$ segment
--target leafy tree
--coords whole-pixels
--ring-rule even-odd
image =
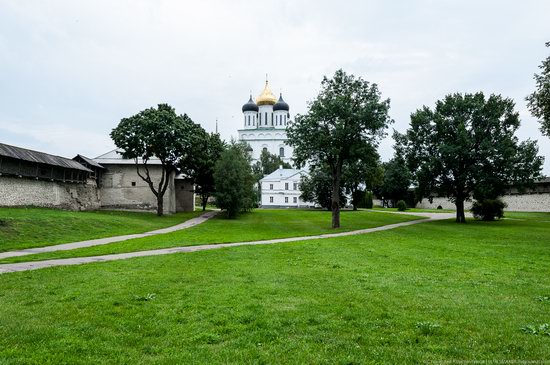
[[[262,150],[259,160],[253,165],[253,169],[256,174],[262,176],[259,178],[263,178],[263,176],[268,175],[277,170],[281,166],[284,168],[293,168],[289,163],[285,162],[277,155],[269,153],[267,150]]]
[[[294,160],[299,168],[307,162],[312,166],[326,165],[330,168],[331,189],[332,228],[340,228],[340,193],[343,168],[345,163],[352,163],[358,159],[360,153],[365,146],[377,146],[378,141],[384,136],[384,132],[391,120],[388,115],[389,105],[389,100],[382,100],[376,84],[372,84],[360,78],[347,74],[342,70],[337,70],[332,79],[324,78],[321,84],[322,89],[316,99],[309,103],[307,114],[296,116],[295,121],[287,128],[288,142],[294,149]]]
[[[216,205],[221,209],[226,211],[228,218],[235,218],[239,212],[247,211],[253,208],[256,203],[256,193],[254,189],[255,180],[251,169],[249,156],[245,145],[232,141],[226,150],[222,152],[220,159],[216,162],[214,170],[214,176]]]
[[[525,99],[528,101],[528,107],[534,117],[538,118],[541,124],[541,130],[543,134],[550,137],[550,56],[548,56],[539,67],[541,70],[541,74],[535,74],[534,78],[536,82],[536,90]],[[550,47],[550,42],[547,42],[545,46]]]
[[[323,167],[315,166],[310,169],[309,175],[302,175],[300,183],[300,188],[301,194],[300,198],[304,201],[312,202],[330,211],[332,206],[332,179],[330,174],[330,170],[327,166]],[[339,200],[340,207],[344,207],[346,203],[346,198],[344,194],[344,188],[341,186]]]
[[[411,183],[411,174],[406,164],[405,160],[402,156],[396,155],[392,159],[384,164],[384,169],[383,182],[380,193],[384,200],[391,200],[395,204],[396,201],[407,199],[408,193]]]
[[[205,210],[209,198],[213,193],[215,189],[214,180],[214,168],[221,155],[225,148],[225,144],[217,133],[208,133],[197,125],[196,136],[193,143],[193,153],[187,154],[181,161],[179,166],[182,172],[193,179],[195,186],[195,193],[200,194],[202,210]]]
[[[365,199],[365,194],[368,190],[372,190],[376,186],[381,184],[383,176],[383,171],[378,153],[373,147],[369,145],[358,155],[357,159],[344,164],[342,176],[342,184],[347,195],[351,196],[351,203],[353,206],[353,210],[357,210],[358,205]]]
[[[493,199],[502,194],[507,186],[519,186],[533,182],[540,174],[543,158],[537,155],[538,149],[535,141],[528,140],[520,143],[515,135],[520,123],[518,113],[514,111],[514,102],[510,99],[495,95],[485,98],[484,94],[480,92],[475,94],[452,94],[437,102],[434,110],[424,107],[411,115],[411,126],[404,135],[395,133],[397,154],[405,154],[409,167],[414,175],[421,196],[428,197],[435,193],[448,198],[456,204],[456,222],[465,223],[464,201],[473,196]]]
[[[122,119],[117,127],[113,129],[110,135],[117,147],[123,150],[122,154],[124,158],[134,159],[138,175],[146,182],[157,199],[157,215],[163,216],[163,198],[169,183],[171,174],[175,171],[181,157],[192,152],[194,133],[198,128],[187,115],[178,116],[173,108],[167,104],[159,104],[157,108],[148,108],[131,117]],[[161,174],[160,179],[152,177],[149,168],[149,161],[155,157],[161,161]]]

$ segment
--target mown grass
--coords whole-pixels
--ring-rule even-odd
[[[550,302],[539,299],[550,296],[550,225],[546,222],[505,220],[491,223],[473,221],[461,226],[450,221],[432,222],[365,235],[263,246],[252,246],[41,270],[1,275],[0,284],[0,363],[235,363],[414,364],[444,361],[484,361],[494,363],[509,361],[547,361],[550,357],[550,336],[528,334],[522,327],[550,323]]]
[[[40,247],[57,244],[136,233],[141,233],[174,225],[197,216],[203,212],[188,212],[158,217],[153,213],[147,212],[101,211],[80,212],[41,208],[13,208],[0,208],[0,252],[26,248]]]
[[[313,235],[327,233],[333,233],[373,227],[413,220],[421,219],[421,217],[366,211],[341,211],[341,229],[331,229],[331,212],[320,210],[275,210],[259,209],[242,215],[237,219],[226,219],[221,215],[195,227],[171,233],[124,241],[110,244],[79,249],[30,255],[3,259],[0,263],[12,263],[50,259],[100,255],[147,250],[170,247],[217,243],[238,242]]]

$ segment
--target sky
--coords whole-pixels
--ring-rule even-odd
[[[331,76],[339,68],[378,85],[383,97],[391,100],[390,116],[395,120],[378,149],[384,161],[392,158],[392,130],[406,131],[411,113],[425,105],[431,107],[448,93],[481,91],[513,98],[523,123],[517,135],[521,139],[538,140],[540,154],[546,157],[543,173],[550,176],[550,139],[541,135],[538,123],[527,110],[525,99],[535,88],[533,75],[550,51],[544,44],[550,40],[550,0],[507,1],[479,0],[340,1],[316,0],[241,1],[85,0],[0,0],[0,142],[68,157],[78,154],[95,157],[115,148],[108,135],[121,119],[160,103],[170,103],[179,114],[186,113],[208,131],[214,131],[216,123],[223,138],[237,137],[237,129],[242,127],[242,107],[251,93],[256,96],[262,91],[267,73],[273,93],[282,92],[292,115],[307,113],[307,103],[318,94],[323,76]]]

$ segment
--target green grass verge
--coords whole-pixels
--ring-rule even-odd
[[[225,219],[220,216],[212,219],[200,225],[184,230],[171,233],[86,248],[16,257],[0,260],[0,263],[10,263],[43,260],[47,259],[102,255],[108,254],[148,250],[160,248],[216,243],[238,242],[313,235],[327,233],[333,233],[373,227],[413,220],[422,218],[408,215],[388,214],[364,210],[356,211],[341,211],[341,229],[331,229],[331,212],[316,210],[274,210],[260,209],[240,215],[238,219]]]
[[[406,212],[416,212],[437,213],[453,213],[457,211],[453,209],[438,209],[418,208],[407,208]],[[390,208],[374,207],[373,210],[382,211],[398,212],[397,208]]]
[[[149,212],[101,211],[80,212],[41,208],[0,208],[0,252],[26,248],[32,248],[99,238],[145,232],[178,224],[201,214],[201,211],[180,213],[159,217]]]
[[[367,235],[263,246],[251,246],[40,270],[2,275],[0,281],[0,363],[226,363],[414,364],[444,361],[484,361],[494,363],[509,361],[542,361],[550,358],[550,336],[528,334],[522,327],[550,323],[550,302],[542,298],[550,297],[550,225],[544,222],[507,220],[489,223],[476,221],[462,226],[448,221],[426,223]]]

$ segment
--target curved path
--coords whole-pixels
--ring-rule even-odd
[[[111,261],[139,257],[163,255],[167,254],[193,252],[198,251],[215,249],[248,245],[259,245],[301,241],[363,234],[392,229],[430,221],[454,218],[454,213],[394,213],[399,214],[407,214],[424,217],[429,219],[421,219],[413,221],[409,221],[377,227],[352,231],[311,236],[296,237],[266,240],[229,243],[211,244],[192,246],[188,246],[151,250],[108,255],[49,260],[43,261],[17,263],[0,265],[0,274],[5,273],[34,270],[51,267],[83,264],[87,263]]]
[[[165,228],[139,234],[134,234],[110,237],[90,240],[63,244],[34,248],[25,249],[0,253],[0,259],[15,257],[48,252],[63,251],[94,246],[103,245],[127,240],[172,232],[189,228],[202,223],[216,215],[220,211],[209,211],[196,218],[193,218],[179,224]]]

